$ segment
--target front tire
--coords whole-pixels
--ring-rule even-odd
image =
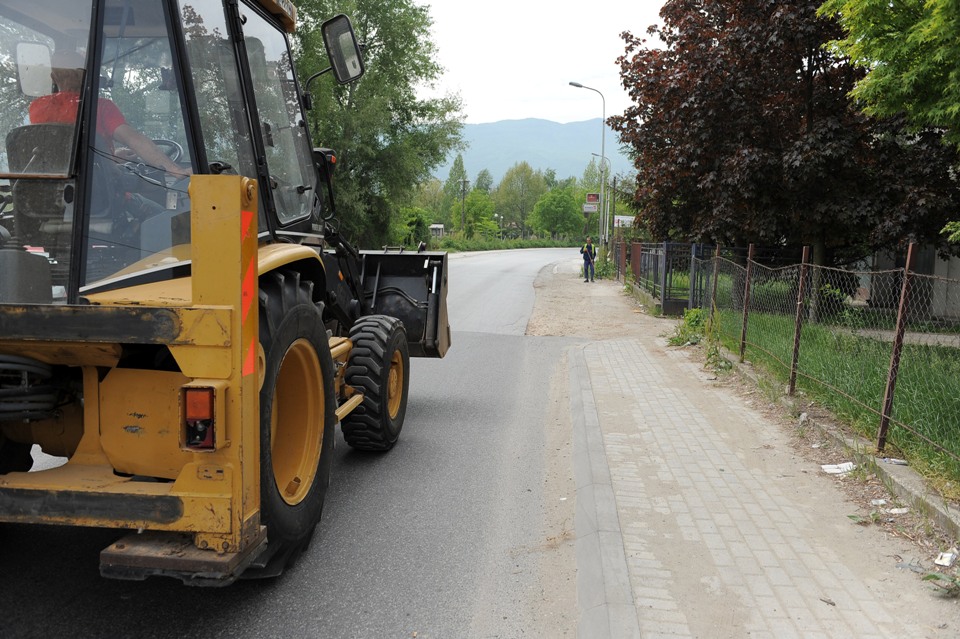
[[[330,475],[336,422],[333,365],[326,332],[322,320],[322,305],[312,303],[312,282],[301,282],[298,272],[278,271],[265,275],[260,282],[260,339],[265,355],[265,374],[260,396],[261,523],[266,525],[273,566],[268,572],[276,574],[306,546],[320,518]]]
[[[384,451],[391,449],[395,444],[402,428],[406,408],[409,384],[409,350],[404,326],[399,319],[382,315],[372,315],[360,319],[352,328],[350,334],[353,345],[345,376],[346,383],[364,394],[363,402],[341,422],[341,430],[348,445],[361,450]]]

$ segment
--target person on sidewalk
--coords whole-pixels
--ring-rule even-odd
[[[596,248],[592,243],[591,237],[586,237],[586,243],[581,247],[580,252],[583,257],[584,263],[583,269],[585,280],[584,278],[584,283],[594,281],[595,273],[595,268]]]

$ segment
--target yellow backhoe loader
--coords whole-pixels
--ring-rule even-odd
[[[0,0],[0,129],[5,143],[0,154],[0,522],[105,527],[124,531],[100,555],[100,574],[124,580],[168,575],[191,585],[228,585],[240,577],[276,576],[307,545],[321,517],[338,422],[350,447],[385,452],[397,442],[406,411],[410,357],[443,357],[451,342],[446,310],[447,262],[444,252],[357,251],[337,232],[332,183],[335,153],[312,145],[305,115],[311,104],[294,67],[288,36],[296,26],[296,10],[285,0]],[[365,68],[349,19],[337,15],[320,26],[335,81],[356,82]]]

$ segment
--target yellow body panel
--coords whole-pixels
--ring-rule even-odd
[[[25,308],[27,326],[33,316],[60,326],[78,320],[90,339],[61,340],[70,330],[60,328],[0,343],[0,352],[29,356],[51,363],[81,368],[84,402],[55,419],[30,425],[30,429],[48,428],[51,448],[71,456],[63,467],[31,473],[10,473],[0,476],[0,520],[193,532],[196,546],[236,552],[259,534],[259,388],[263,362],[258,340],[258,290],[257,183],[243,177],[196,175],[190,180],[193,276],[86,296],[90,305],[64,308]],[[214,450],[186,449],[180,389],[188,385],[215,388],[216,440]],[[125,342],[169,347],[182,372],[117,366]],[[284,250],[268,250],[270,264],[283,262]],[[43,441],[42,437],[12,428],[8,433]],[[305,254],[296,247],[290,260],[304,259]]]

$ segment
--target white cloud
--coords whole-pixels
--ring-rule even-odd
[[[627,30],[636,36],[644,35],[648,26],[659,21],[658,13],[663,0],[555,0],[551,2],[492,0],[470,4],[457,0],[435,0],[429,3],[439,63],[447,70],[438,88],[440,93],[454,92],[461,94],[467,123],[483,123],[509,119],[540,118],[563,123],[598,118],[605,109],[606,116],[622,113],[630,104],[629,96],[622,86],[616,60],[626,49],[620,33]],[[604,101],[594,92],[568,86],[571,80],[601,91]]]

